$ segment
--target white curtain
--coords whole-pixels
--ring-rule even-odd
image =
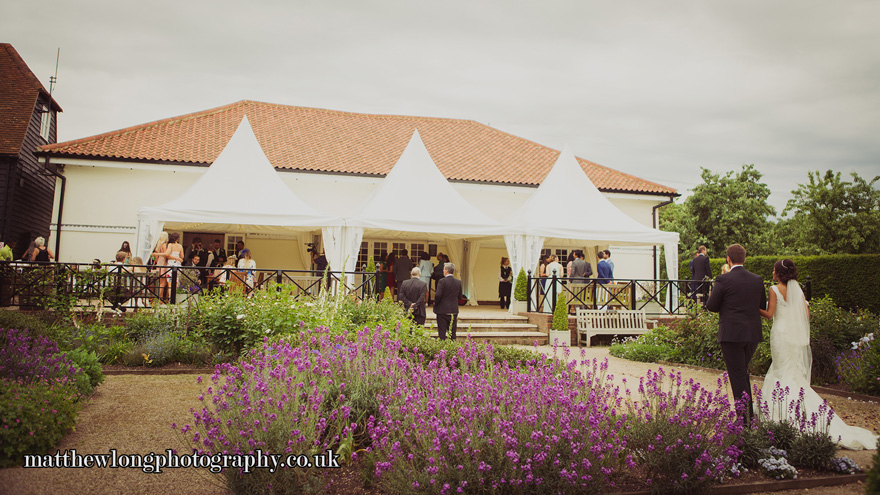
[[[353,273],[356,269],[359,252],[365,229],[358,227],[336,226],[322,227],[322,237],[324,252],[331,271],[343,271],[346,275],[346,285],[353,286],[354,280]]]
[[[460,239],[452,239],[448,238],[445,240],[447,251],[449,252],[445,253],[449,256],[451,262],[455,265],[455,278],[461,279],[462,275],[461,270],[464,265],[464,247],[463,245],[464,241]]]
[[[467,283],[467,289],[468,301],[467,305],[472,306],[478,306],[475,286],[475,281],[476,277],[474,276],[477,264],[477,258],[480,246],[480,241],[468,241],[469,249],[468,248],[467,265],[468,276]]]
[[[137,228],[136,239],[135,255],[142,258],[143,263],[147,264],[158,236],[164,226],[164,222],[153,220],[139,219]]]
[[[670,280],[678,280],[679,276],[678,255],[678,242],[672,243],[665,243],[664,246],[665,259],[667,271],[667,278]],[[670,301],[677,301],[678,295],[677,290],[671,285],[666,294],[666,306],[670,308]]]
[[[537,267],[538,258],[544,242],[544,237],[531,235],[505,235],[504,237],[511,266],[513,287],[515,290],[516,284],[516,279],[521,269],[528,271],[530,270],[534,273]],[[537,300],[533,298],[537,295],[533,293],[532,307],[536,308]],[[515,311],[512,304],[509,313]]]

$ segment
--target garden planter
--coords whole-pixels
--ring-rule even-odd
[[[569,330],[561,331],[551,329],[549,332],[549,344],[554,346],[554,342],[558,339],[558,346],[570,346],[571,335]]]
[[[511,301],[511,305],[514,314],[523,313],[527,311],[527,301],[519,301],[515,299]]]

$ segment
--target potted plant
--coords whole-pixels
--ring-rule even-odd
[[[512,312],[515,313],[527,312],[527,277],[524,268],[521,268],[516,278],[515,285],[513,292],[513,297],[511,302]]]
[[[569,329],[568,312],[568,305],[567,300],[564,294],[560,294],[558,297],[552,320],[551,327],[549,334],[549,344],[553,345],[558,338],[558,346],[569,346],[571,342],[571,334]]]

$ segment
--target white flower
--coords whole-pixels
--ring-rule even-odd
[[[240,314],[236,316],[236,319],[239,320],[243,319],[245,316],[245,314]]]

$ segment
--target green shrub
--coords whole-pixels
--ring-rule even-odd
[[[105,378],[97,355],[94,351],[88,351],[83,348],[77,348],[66,352],[67,357],[74,362],[74,363],[88,379],[89,384],[92,390],[103,382]]]
[[[880,438],[878,438],[876,449],[872,461],[872,466],[867,473],[867,478],[865,482],[865,491],[866,495],[880,495]]]
[[[799,435],[794,438],[788,450],[789,460],[792,465],[799,468],[806,468],[820,470],[825,470],[836,456],[837,447],[836,442],[831,439],[825,431],[802,431]]]
[[[122,357],[129,353],[134,345],[133,341],[127,340],[115,342],[105,347],[99,357],[99,361],[103,364],[118,364],[122,362]]]
[[[853,348],[839,355],[835,364],[841,380],[856,392],[880,396],[880,339],[876,338],[873,332],[854,343]]]
[[[839,352],[832,343],[830,339],[824,336],[812,337],[810,345],[812,356],[811,381],[812,385],[824,385],[838,382],[837,365],[837,360]]]
[[[787,258],[792,259],[798,268],[800,282],[805,283],[810,278],[813,298],[829,297],[839,306],[853,310],[863,308],[880,314],[880,298],[875,297],[880,291],[880,254],[858,255],[784,256],[748,256],[744,265],[746,269],[762,276],[767,281],[772,280],[773,265],[780,259]],[[722,258],[712,258],[709,263],[715,276],[721,275],[720,267],[727,261]],[[680,274],[687,277],[690,272],[688,266],[690,258],[685,256],[680,262]]]
[[[639,362],[653,362],[669,360],[677,344],[677,336],[669,327],[659,326],[637,337],[626,338],[621,341],[614,340],[608,352],[613,356]]]
[[[27,330],[29,334],[36,336],[46,336],[47,324],[40,318],[33,315],[11,310],[0,309],[0,329],[7,329],[12,328],[20,330]],[[5,344],[5,342],[0,342],[0,344]]]
[[[525,301],[527,298],[527,279],[526,274],[524,268],[521,269],[517,276],[513,295],[515,300],[520,301]]]
[[[850,348],[853,342],[859,341],[863,336],[876,330],[880,321],[877,316],[869,312],[862,310],[854,313],[839,307],[828,297],[818,298],[810,302],[810,317],[811,337],[815,338],[821,336],[828,338],[837,350],[842,351]]]
[[[0,467],[20,465],[24,454],[43,454],[56,447],[64,435],[75,426],[78,409],[77,394],[71,385],[62,385],[57,382],[48,383],[40,382],[25,385],[16,380],[0,378]]]
[[[566,296],[563,294],[559,294],[554,312],[551,326],[553,330],[562,331],[568,331],[569,329],[568,322],[569,324],[568,315],[568,306]]]
[[[677,341],[681,344],[674,348],[670,356],[671,361],[680,363],[707,367],[717,369],[725,369],[725,365],[718,340],[718,314],[698,309],[696,313],[691,315],[687,318],[676,321],[671,326],[677,335]]]

